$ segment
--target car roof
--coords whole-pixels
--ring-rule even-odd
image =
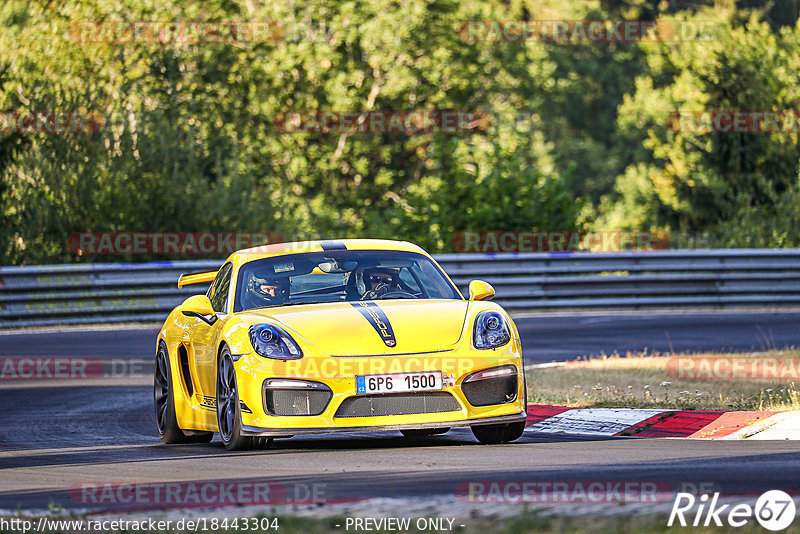
[[[340,240],[322,240],[269,244],[236,251],[227,259],[225,263],[232,261],[235,266],[255,260],[292,254],[341,250],[384,250],[414,252],[430,257],[422,248],[410,242],[378,239],[342,239]]]

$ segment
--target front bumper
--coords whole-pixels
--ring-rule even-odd
[[[497,350],[440,351],[423,354],[364,357],[308,357],[292,361],[269,360],[254,354],[245,354],[235,363],[240,399],[244,405],[241,414],[243,431],[246,435],[261,436],[277,436],[324,433],[416,429],[510,423],[522,421],[526,418],[524,372],[519,344],[513,342],[507,346]],[[442,391],[455,399],[452,410],[398,415],[335,416],[346,399],[356,397],[356,376],[400,372],[425,372],[440,371],[450,380]],[[263,389],[264,381],[272,378],[318,382],[330,388],[332,397],[320,415],[270,415],[266,410]],[[517,393],[513,401],[487,406],[474,406],[469,403],[461,387],[465,378],[476,371],[513,364],[517,371]]]
[[[293,435],[303,435],[333,433],[385,431],[413,429],[428,429],[446,427],[473,426],[481,425],[515,423],[525,421],[527,416],[525,412],[519,414],[468,420],[447,421],[431,423],[395,424],[376,426],[346,426],[291,429]],[[247,436],[274,437],[287,436],[287,428],[264,428],[252,426],[242,426],[242,434]]]

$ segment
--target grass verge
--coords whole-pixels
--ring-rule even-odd
[[[787,365],[800,364],[800,350],[775,350],[755,353],[648,354],[644,353],[604,356],[569,362],[564,366],[527,370],[528,403],[584,407],[685,409],[690,410],[757,410],[776,411],[800,409],[800,392],[796,385],[796,374]],[[680,371],[687,366],[694,371]],[[738,368],[740,373],[731,372]]]

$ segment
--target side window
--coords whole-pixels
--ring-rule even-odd
[[[230,285],[232,269],[232,264],[227,262],[220,270],[211,287],[211,293],[210,298],[212,306],[215,312],[221,313],[226,311],[226,304]]]
[[[413,276],[408,268],[402,268],[399,275],[400,279],[404,285],[415,293],[422,293],[417,282]]]
[[[417,263],[422,284],[427,290],[429,298],[454,298],[452,288],[447,285],[445,280],[441,274],[432,263],[427,261]]]

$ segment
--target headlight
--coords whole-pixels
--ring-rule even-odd
[[[287,332],[278,326],[267,324],[258,324],[250,326],[249,335],[251,343],[256,353],[264,357],[285,360],[302,358],[303,355],[301,350],[297,344]]]
[[[496,311],[485,311],[479,313],[475,321],[473,339],[474,346],[478,349],[490,349],[499,347],[508,343],[511,340],[510,329],[505,319],[502,314]]]

